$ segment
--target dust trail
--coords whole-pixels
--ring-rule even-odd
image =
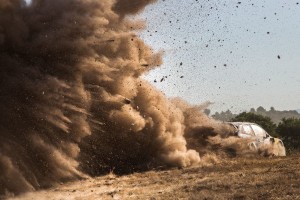
[[[201,105],[194,106],[190,105],[186,102],[178,98],[174,98],[176,99],[172,99],[172,103],[181,110],[184,116],[185,134],[184,134],[186,139],[188,148],[194,149],[202,155],[210,155],[215,154],[222,157],[230,155],[237,152],[243,155],[248,153],[255,154],[255,152],[249,150],[248,145],[249,141],[242,139],[236,137],[235,130],[232,126],[213,119],[208,117],[203,111],[212,103],[208,102]]]
[[[23,0],[0,0],[0,94],[0,194],[19,193],[51,186],[63,181],[86,177],[86,174],[95,175],[114,168],[125,171],[136,166],[146,166],[152,163],[161,163],[173,166],[188,166],[200,162],[199,154],[195,151],[187,149],[184,134],[184,117],[182,111],[177,108],[147,82],[139,78],[144,73],[159,65],[161,61],[160,53],[156,54],[135,35],[133,31],[144,27],[143,23],[129,20],[125,15],[140,12],[147,4],[155,1],[121,0],[117,1],[105,0],[33,0],[28,7]]]
[[[214,151],[214,142],[210,142],[212,137],[224,138],[233,135],[230,127],[209,118],[201,112],[201,106],[191,106],[179,99],[169,100],[149,83],[141,78],[141,75],[162,64],[161,54],[153,52],[134,32],[145,27],[142,21],[133,21],[125,16],[142,11],[146,5],[156,1],[148,0],[34,0],[27,6],[23,0],[0,0],[0,154],[0,195],[15,194],[52,186],[62,182],[101,174],[110,171],[125,173],[137,170],[145,170],[158,165],[185,167],[200,163],[200,154]],[[209,154],[204,158],[210,162],[218,162],[213,155]]]

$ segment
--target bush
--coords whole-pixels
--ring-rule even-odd
[[[296,150],[294,149],[300,150],[300,119],[296,118],[287,118],[289,119],[284,118],[279,124],[276,130],[277,133],[283,138],[286,148],[290,150]]]

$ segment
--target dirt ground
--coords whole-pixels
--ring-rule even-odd
[[[118,176],[111,174],[101,177],[64,184],[58,186],[47,190],[29,193],[12,199],[36,200],[34,199],[47,200],[72,200],[117,199],[173,199],[234,199],[238,200],[247,199],[300,199],[300,155],[293,155],[281,158],[265,158],[261,157],[253,158],[241,158],[227,159],[217,164],[181,169],[176,169],[152,171],[141,173],[137,173],[125,176]]]

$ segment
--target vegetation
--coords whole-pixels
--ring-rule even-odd
[[[213,116],[212,114],[212,118],[222,121],[226,121],[225,122],[229,121],[233,118],[237,116],[238,115],[234,114],[229,110],[225,111],[225,112],[223,111],[219,113],[220,112],[216,112]]]
[[[261,107],[258,107],[254,113],[257,114],[259,114],[265,116],[270,117],[274,123],[279,124],[282,119],[285,118],[300,118],[300,114],[295,110],[283,111],[279,111],[277,110],[273,107],[271,107],[269,111],[260,106]],[[252,107],[251,111],[255,110]]]
[[[271,119],[275,124],[279,124],[283,118],[299,118],[300,120],[300,114],[295,110],[283,111],[279,111],[277,110],[273,107],[271,107],[269,111],[264,108],[261,106],[260,105],[257,109],[253,108],[251,108],[249,112],[260,115],[265,116],[271,118]],[[211,116],[215,119],[223,121],[229,121],[233,118],[237,116],[237,114],[233,114],[230,110],[226,110],[228,111],[217,112]]]
[[[285,145],[288,150],[296,150],[294,149],[300,150],[300,119],[292,118],[285,119],[285,117],[279,124],[276,130],[276,131],[284,140]]]

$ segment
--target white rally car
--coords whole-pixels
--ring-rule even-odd
[[[252,140],[249,144],[250,148],[253,149],[260,151],[261,150],[265,151],[268,155],[282,156],[286,156],[286,153],[284,145],[281,139],[272,137],[262,128],[258,125],[254,123],[244,122],[227,122],[235,128],[236,132],[236,136],[240,137],[241,138],[246,138]]]

